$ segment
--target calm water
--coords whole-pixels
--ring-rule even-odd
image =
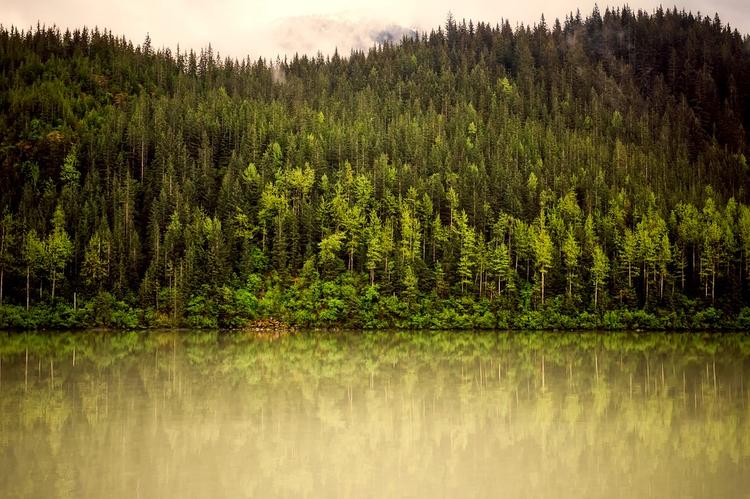
[[[750,387],[747,382],[750,335],[499,333],[300,333],[274,339],[247,333],[183,332],[136,333],[0,334],[0,497],[105,497],[122,498],[201,497],[315,498],[600,497],[750,497]]]

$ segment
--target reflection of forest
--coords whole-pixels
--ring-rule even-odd
[[[500,333],[303,333],[270,340],[243,333],[190,332],[132,333],[0,334],[0,497],[516,497],[738,497],[750,490],[750,388],[744,382],[750,345],[748,335]]]

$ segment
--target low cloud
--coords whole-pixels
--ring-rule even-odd
[[[271,37],[274,46],[278,47],[280,52],[288,55],[297,54],[315,55],[319,52],[330,55],[335,49],[342,55],[348,55],[351,50],[366,50],[374,45],[386,42],[399,42],[404,37],[416,36],[417,30],[413,28],[391,23],[368,20],[354,20],[341,17],[327,16],[298,16],[283,19],[277,22],[272,29]]]
[[[273,82],[277,84],[282,84],[286,83],[286,74],[283,68],[280,64],[273,64],[271,67],[271,74]]]

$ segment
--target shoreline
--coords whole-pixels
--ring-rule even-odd
[[[274,329],[265,329],[249,327],[245,328],[205,328],[185,326],[172,327],[154,326],[127,328],[107,327],[97,326],[87,327],[60,328],[46,327],[30,329],[8,328],[0,328],[0,333],[22,334],[27,333],[109,333],[116,334],[130,332],[159,333],[165,332],[174,333],[207,332],[216,332],[224,334],[246,333],[269,334],[324,333],[361,333],[384,332],[412,333],[439,332],[470,333],[487,333],[491,332],[506,333],[528,333],[526,332],[560,334],[593,333],[612,334],[631,333],[640,334],[656,333],[675,334],[750,334],[750,329],[742,328],[720,327],[693,328],[667,327],[658,329],[652,328],[616,328],[612,329],[598,328],[505,328],[403,328],[395,327],[365,328],[349,326],[333,327],[300,327],[292,326],[288,328]]]

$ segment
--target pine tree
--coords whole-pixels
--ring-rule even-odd
[[[411,265],[406,265],[404,272],[404,278],[403,283],[405,292],[408,302],[412,304],[416,301],[416,297],[418,296],[418,279],[412,269]]]
[[[543,214],[541,215],[539,227],[535,232],[533,238],[533,246],[534,254],[537,270],[540,275],[541,303],[544,306],[545,296],[545,277],[552,265],[553,259],[553,252],[554,250],[551,238],[546,228]]]
[[[744,205],[740,207],[738,222],[738,229],[742,245],[742,257],[744,261],[744,270],[745,278],[750,282],[750,207]]]
[[[0,220],[0,305],[3,305],[4,293],[4,280],[6,272],[14,265],[15,261],[14,249],[17,243],[17,224],[14,215],[7,211]]]
[[[599,296],[599,289],[605,285],[609,272],[609,259],[600,246],[597,243],[594,247],[593,256],[593,263],[591,271],[592,279],[594,286],[594,305],[595,309],[598,308]]]
[[[568,299],[572,298],[572,284],[575,277],[577,277],[577,271],[578,261],[581,254],[581,250],[573,234],[572,230],[567,230],[567,236],[563,242],[562,249],[567,276],[567,289]]]
[[[109,275],[109,265],[108,256],[110,253],[109,241],[105,240],[97,230],[88,242],[85,252],[83,266],[81,271],[86,285],[98,291],[102,289],[105,282]]]
[[[366,234],[367,244],[367,257],[366,266],[370,275],[370,285],[375,285],[375,271],[383,257],[383,231],[381,222],[376,211],[372,210],[370,214],[370,219]]]
[[[462,295],[466,287],[472,284],[473,280],[473,271],[476,265],[476,235],[474,229],[468,223],[468,218],[466,213],[462,210],[456,219],[455,223],[456,233],[459,239],[460,249],[460,255],[458,265],[458,272]]]
[[[44,247],[45,249],[45,268],[50,278],[52,285],[51,296],[54,302],[57,282],[63,278],[65,268],[72,255],[73,247],[72,243],[65,228],[65,215],[59,204],[56,209],[52,220],[53,230],[46,239]]]
[[[30,304],[30,283],[31,277],[36,275],[38,271],[42,269],[44,264],[45,252],[44,242],[38,237],[36,231],[33,229],[25,233],[23,251],[23,259],[26,265],[26,309],[29,310]]]
[[[492,256],[490,262],[490,268],[497,281],[497,294],[499,295],[503,292],[502,285],[504,282],[506,289],[511,290],[514,285],[511,275],[512,270],[510,253],[504,241],[497,245],[496,245],[492,252]]]

